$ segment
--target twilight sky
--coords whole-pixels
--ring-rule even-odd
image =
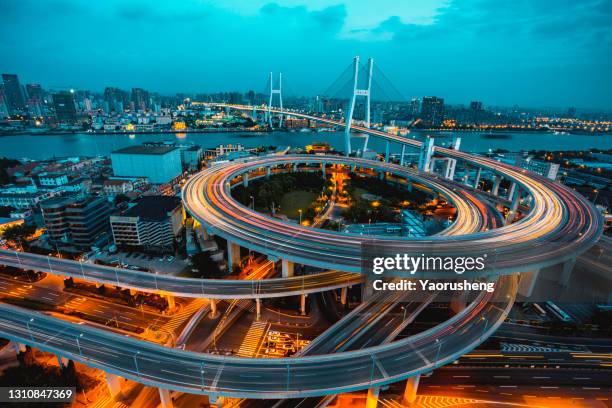
[[[164,93],[254,89],[263,91],[269,71],[282,71],[288,85],[294,92],[311,95],[323,92],[349,64],[353,56],[374,57],[377,65],[405,96],[437,95],[452,103],[467,103],[471,100],[481,100],[487,105],[551,106],[612,109],[612,0],[305,0],[98,0],[0,0],[0,73],[18,73],[22,83],[37,82],[46,87],[70,87],[102,91],[105,86],[140,87]]]

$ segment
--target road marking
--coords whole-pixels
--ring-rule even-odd
[[[539,388],[544,389],[557,389],[560,387],[554,386],[542,386]]]
[[[454,378],[470,378],[470,376],[466,375],[459,375],[455,376],[451,376]]]
[[[573,377],[574,380],[590,380],[590,377]]]
[[[501,378],[508,379],[512,377],[506,375],[502,376],[498,375],[499,376],[492,376],[495,378]]]
[[[546,376],[534,376],[531,378],[536,379],[550,379],[550,377]]]
[[[600,387],[582,387],[582,389],[587,390],[600,390]]]
[[[498,387],[502,388],[515,388],[518,386],[514,385],[503,385]]]

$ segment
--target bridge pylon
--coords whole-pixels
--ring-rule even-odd
[[[272,123],[272,119],[271,110],[275,94],[277,94],[279,102],[279,107],[282,111],[283,107],[282,92],[282,73],[279,73],[278,88],[274,88],[273,78],[273,74],[274,73],[270,72],[269,83],[270,83],[269,96],[269,102],[267,108],[267,117],[268,123],[271,129],[273,127]],[[282,127],[283,121],[283,116],[281,113],[279,123],[279,127]]]
[[[349,102],[348,114],[346,116],[345,121],[346,125],[345,132],[345,148],[347,157],[351,152],[350,127],[352,122],[356,98],[358,96],[362,96],[366,98],[365,117],[365,127],[370,128],[370,109],[372,77],[373,67],[374,62],[373,58],[368,58],[367,71],[367,89],[362,89],[358,88],[359,74],[359,56],[355,56],[353,60],[353,90]],[[364,151],[367,147],[367,135],[364,145]]]

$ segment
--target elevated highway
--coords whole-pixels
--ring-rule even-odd
[[[517,276],[500,277],[495,293],[485,292],[464,310],[440,326],[389,344],[353,351],[318,356],[272,359],[244,358],[198,353],[169,348],[91,327],[71,323],[36,312],[0,303],[0,330],[2,336],[14,341],[31,345],[45,351],[61,355],[117,375],[152,386],[185,392],[224,395],[231,397],[277,399],[327,395],[380,386],[433,370],[454,360],[475,347],[492,334],[505,318],[513,303],[517,287]]]
[[[9,251],[0,251],[0,264],[37,270],[135,289],[181,296],[237,299],[287,296],[348,286],[360,282],[363,236],[306,228],[257,213],[237,203],[231,196],[231,187],[241,177],[260,168],[301,164],[335,164],[364,167],[404,177],[407,182],[423,185],[442,195],[458,208],[457,220],[441,234],[419,240],[378,239],[377,241],[396,244],[406,252],[420,252],[424,247],[435,248],[437,254],[457,256],[487,253],[494,257],[494,268],[468,277],[496,278],[496,291],[482,293],[462,311],[436,327],[397,341],[357,350],[328,354],[276,359],[241,358],[198,353],[169,348],[92,327],[70,323],[44,314],[0,303],[0,331],[3,337],[57,354],[148,385],[185,392],[245,398],[281,399],[328,395],[381,386],[421,374],[448,363],[473,349],[496,330],[508,314],[518,289],[518,272],[540,268],[572,259],[586,250],[598,239],[602,231],[601,217],[588,201],[560,184],[495,161],[454,150],[435,147],[437,154],[466,162],[509,179],[531,196],[531,206],[528,214],[518,222],[494,229],[486,228],[489,207],[473,195],[432,175],[419,173],[403,166],[355,158],[308,156],[274,156],[243,163],[228,163],[198,174],[188,181],[183,190],[186,210],[210,231],[232,242],[274,257],[332,270],[323,274],[259,281],[231,281],[176,278]],[[354,130],[407,146],[420,148],[420,142],[352,125]],[[288,111],[271,110],[275,113],[297,116],[343,126],[341,122]],[[252,111],[253,107],[222,105],[235,109]],[[433,276],[443,278],[458,277],[435,272]]]

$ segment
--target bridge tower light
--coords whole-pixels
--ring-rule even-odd
[[[362,96],[366,98],[366,105],[365,109],[366,111],[365,124],[366,128],[370,128],[370,101],[373,67],[374,62],[373,58],[368,58],[367,73],[367,89],[358,89],[359,71],[359,56],[355,56],[353,60],[353,90],[349,102],[349,106],[345,121],[346,125],[345,130],[345,148],[347,157],[351,152],[350,129],[352,122],[356,97],[358,96]],[[367,147],[367,135],[364,145],[364,152]]]
[[[279,73],[278,89],[274,88],[273,78],[273,74],[271,71],[269,80],[270,86],[270,90],[269,101],[267,109],[267,117],[270,128],[272,128],[272,119],[271,110],[275,94],[278,94],[279,106],[280,110],[284,109],[283,108],[282,91],[282,73]],[[280,115],[279,127],[282,127],[283,121],[283,114]]]

